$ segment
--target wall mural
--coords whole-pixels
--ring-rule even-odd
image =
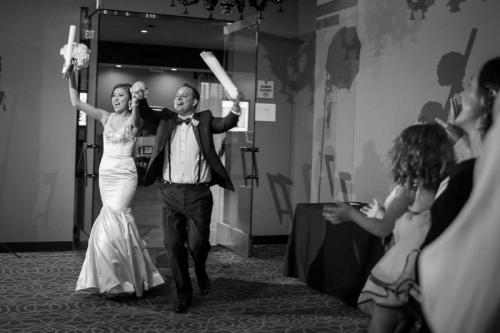
[[[329,128],[333,106],[333,91],[334,87],[338,89],[350,89],[353,82],[359,71],[359,61],[361,48],[361,44],[357,32],[356,27],[342,27],[334,36],[329,46],[325,68],[326,76],[324,100],[324,108],[327,128]]]
[[[4,111],[8,110],[7,109],[6,106],[6,96],[5,92],[2,90],[2,58],[0,55],[0,108]]]
[[[425,14],[428,10],[435,2],[435,0],[407,0],[407,6],[411,9],[410,20],[415,20],[415,13],[419,11],[421,12],[421,18],[425,20]],[[449,8],[450,13],[456,13],[462,11],[460,4],[465,2],[468,0],[450,0],[446,3],[446,7],[450,7]],[[480,0],[484,2],[488,0]]]
[[[394,44],[404,48],[404,44],[415,39],[414,37],[422,24],[421,20],[408,21],[408,7],[402,0],[382,0],[375,2],[370,2],[362,12],[359,21],[364,23],[360,27],[361,31],[359,31],[360,35],[364,36],[364,53],[371,56],[367,60],[374,58],[378,58],[382,53],[386,46],[391,46]]]
[[[460,5],[460,3],[467,1],[465,0],[449,0],[446,6],[449,7],[449,11],[452,13],[455,13],[460,11],[461,10]]]
[[[279,81],[281,88],[280,92],[286,95],[288,102],[294,103],[294,98],[297,92],[308,86],[312,97],[314,90],[315,43],[314,35],[306,36],[302,39],[292,39],[269,34],[261,33],[261,45],[266,49],[267,53],[265,56],[268,60],[273,73]],[[286,54],[286,59],[282,56]]]
[[[438,82],[440,86],[450,86],[450,91],[444,103],[442,104],[438,102],[432,101],[427,102],[423,107],[418,118],[419,121],[426,122],[431,122],[438,118],[446,121],[450,107],[450,98],[456,94],[461,92],[464,90],[463,85],[467,64],[477,33],[477,28],[472,28],[465,50],[463,54],[455,51],[444,54],[440,60],[437,69]]]
[[[418,11],[422,12],[421,13],[421,18],[423,19],[425,18],[425,14],[432,5],[434,4],[435,0],[407,0],[407,4],[408,6],[411,10],[410,20],[415,20],[415,13]]]

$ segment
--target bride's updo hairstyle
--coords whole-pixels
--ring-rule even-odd
[[[119,83],[115,85],[112,90],[111,93],[110,97],[112,97],[113,94],[116,89],[121,88],[125,89],[128,93],[129,100],[133,99],[132,98],[132,95],[130,91],[131,85],[132,84],[124,83]]]

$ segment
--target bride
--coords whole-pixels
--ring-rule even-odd
[[[80,100],[76,87],[75,73],[71,72],[69,76],[69,93],[72,105],[76,109],[84,111],[89,116],[101,122],[104,127],[103,139],[104,143],[104,150],[99,169],[99,187],[103,205],[99,215],[94,222],[90,235],[86,255],[75,290],[91,290],[108,297],[119,296],[127,294],[131,295],[142,296],[143,292],[153,287],[165,283],[152,261],[146,248],[145,242],[140,238],[130,206],[137,188],[137,173],[135,164],[132,156],[138,127],[140,122],[137,111],[137,101],[131,97],[130,84],[118,84],[113,88],[111,98],[114,112],[109,112],[92,106]]]

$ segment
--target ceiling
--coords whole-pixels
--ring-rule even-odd
[[[144,15],[131,16],[111,15],[100,15],[99,41],[110,41],[123,43],[140,44],[162,45],[210,49],[223,49],[224,42],[223,33],[223,27],[229,22],[225,21],[177,16],[172,16],[162,15],[161,17],[153,19],[144,17]],[[141,29],[146,29],[148,33],[141,33]]]

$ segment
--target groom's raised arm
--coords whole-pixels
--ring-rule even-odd
[[[236,126],[238,122],[241,112],[239,102],[242,96],[240,93],[237,98],[233,100],[233,104],[230,110],[226,116],[221,118],[217,117],[212,118],[211,127],[214,134],[222,133],[227,131]]]

